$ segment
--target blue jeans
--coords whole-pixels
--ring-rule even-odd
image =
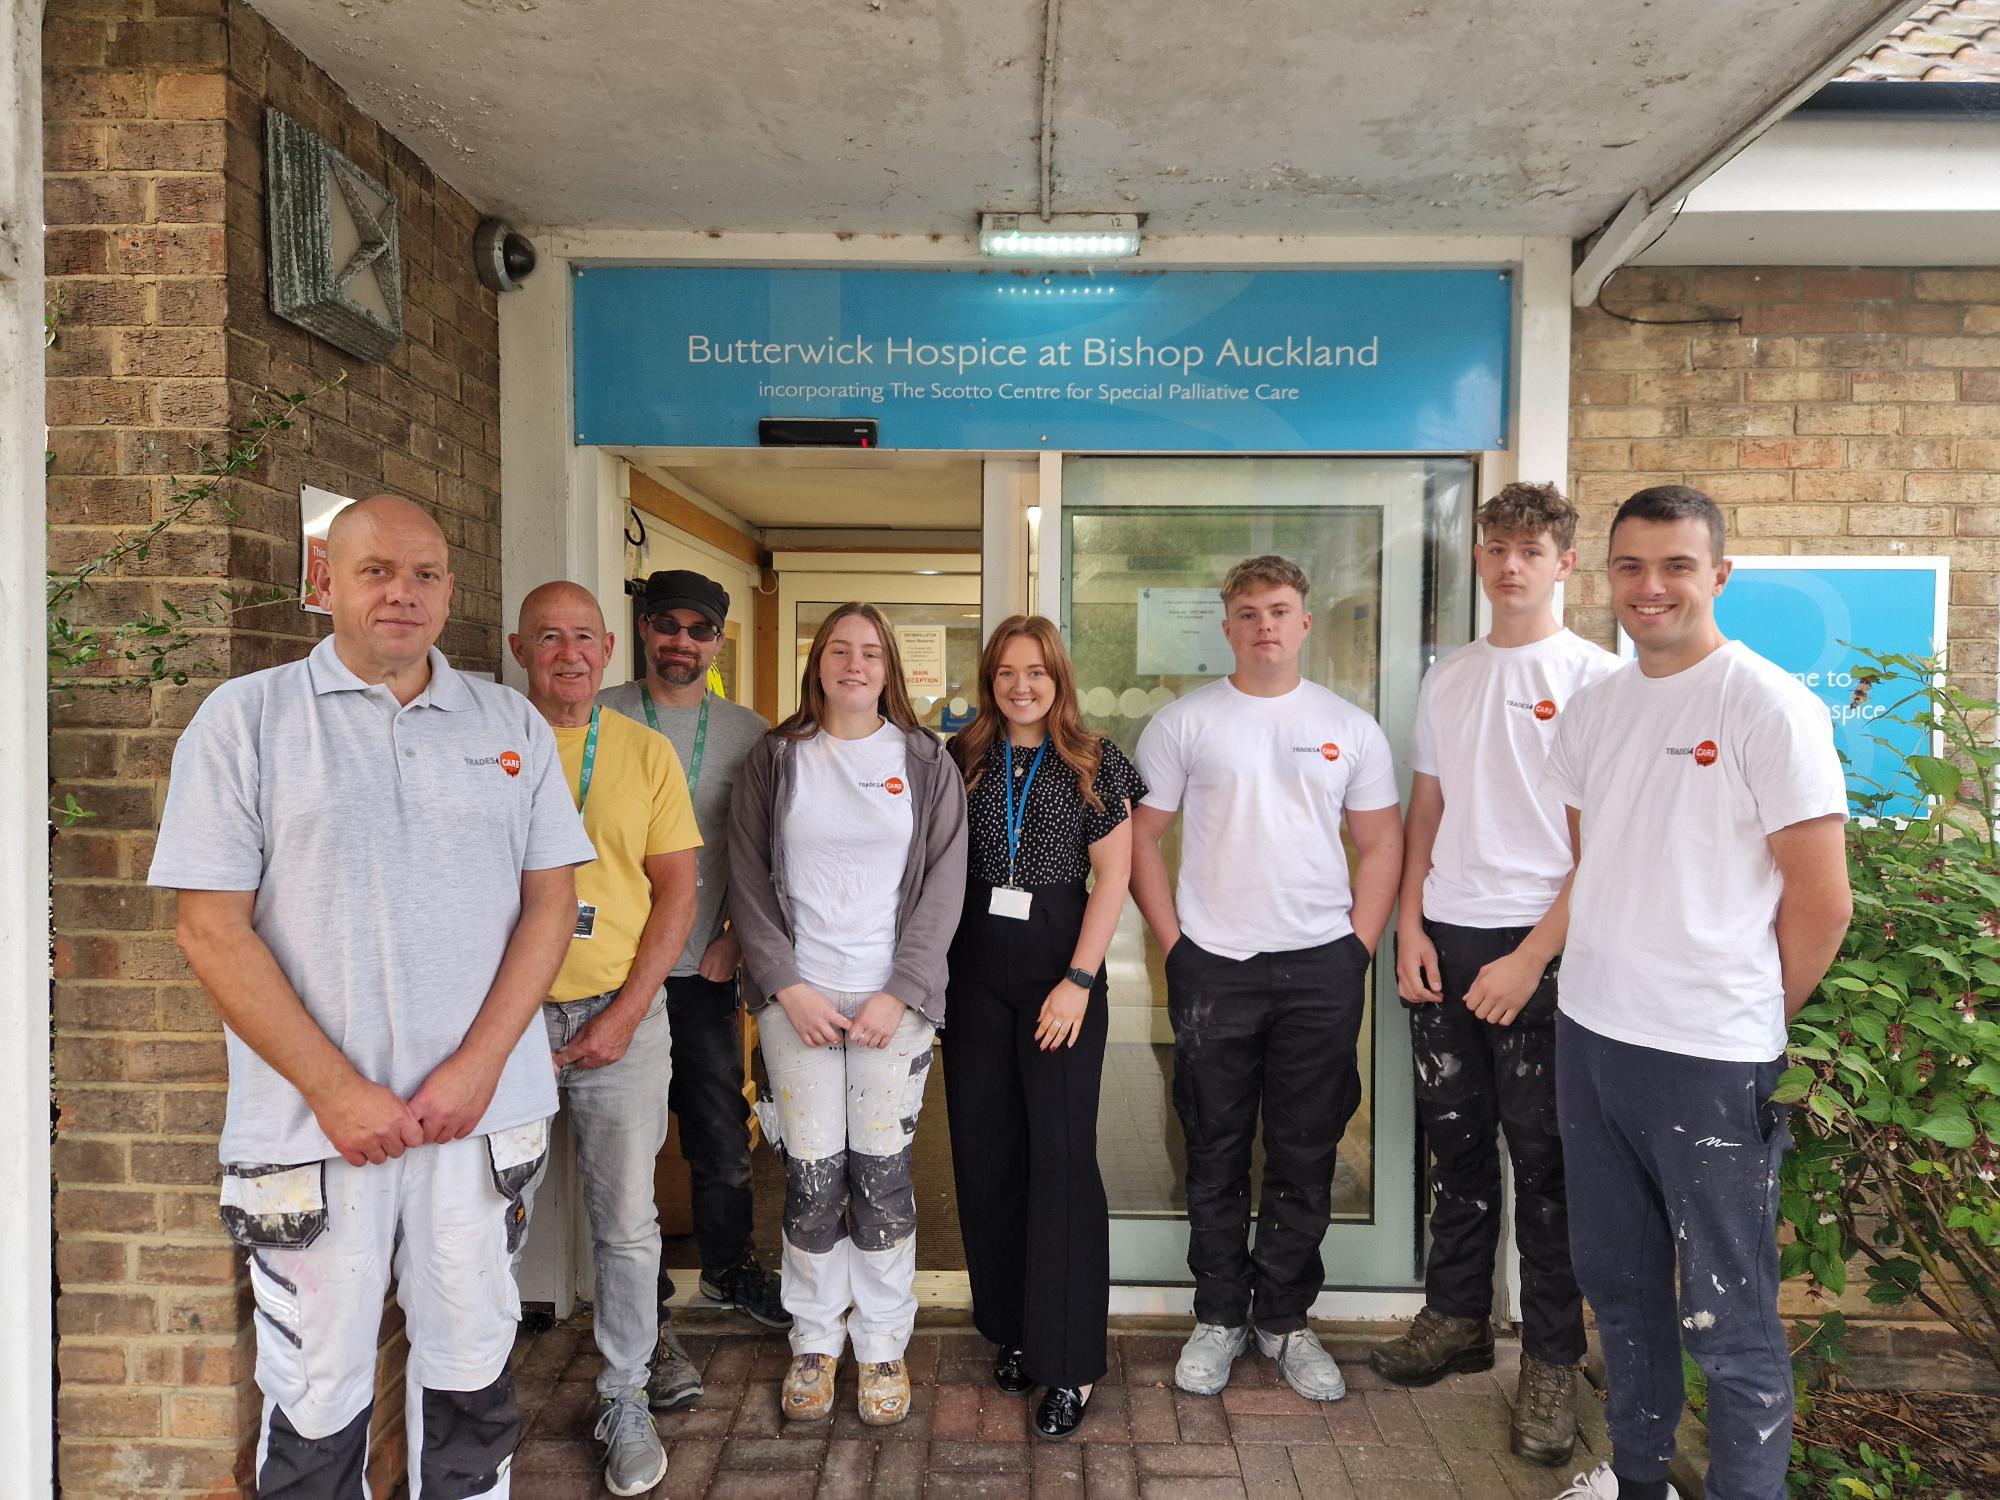
[[[668,1093],[671,1075],[670,1024],[662,991],[638,1027],[625,1054],[617,1062],[593,1070],[568,1065],[558,1072],[559,1099],[576,1141],[578,1169],[592,1234],[596,1287],[592,1328],[605,1365],[597,1378],[597,1392],[604,1397],[645,1388],[658,1327],[657,1288],[662,1242],[655,1200],[655,1165],[668,1130]],[[616,997],[608,993],[562,1004],[545,1003],[543,1013],[552,1053],[564,1047]]]

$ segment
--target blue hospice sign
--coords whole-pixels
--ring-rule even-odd
[[[1827,704],[1833,719],[1836,745],[1847,759],[1851,792],[1897,783],[1899,757],[1932,751],[1926,731],[1884,719],[1885,705],[1869,700],[1855,702],[1854,668],[1866,664],[1860,649],[1928,657],[1943,649],[1949,561],[1936,558],[1770,558],[1739,558],[1715,609],[1723,634],[1741,641],[1797,677]],[[1910,817],[1924,814],[1921,797],[1886,809]]]
[[[580,270],[574,278],[574,403],[579,443],[652,446],[755,446],[761,416],[875,417],[884,448],[953,450],[1308,451],[1473,452],[1505,446],[1512,281],[1500,270],[1063,273],[622,267]]]

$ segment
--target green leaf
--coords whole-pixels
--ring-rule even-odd
[[[1963,1108],[1946,1107],[1938,1109],[1915,1124],[1914,1131],[1948,1146],[1961,1149],[1970,1146],[1975,1138],[1975,1132],[1968,1114]]]
[[[1909,758],[1907,764],[1910,770],[1932,795],[1949,799],[1957,796],[1964,778],[1959,768],[1951,762],[1927,755],[1916,755]]]
[[[1803,1066],[1793,1066],[1781,1073],[1770,1096],[1772,1102],[1786,1104],[1795,1103],[1804,1098],[1811,1089],[1816,1076],[1811,1069]]]
[[[1965,1081],[1968,1086],[1993,1092],[2000,1093],[2000,1061],[1987,1061],[1974,1068]]]

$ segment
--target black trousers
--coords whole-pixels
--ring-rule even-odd
[[[752,1229],[752,1180],[747,1103],[744,1096],[739,988],[735,979],[716,983],[697,974],[667,980],[672,1067],[668,1101],[679,1123],[680,1150],[690,1169],[693,1228],[704,1272],[712,1276],[733,1268],[750,1248]],[[663,1295],[671,1296],[671,1282],[662,1271]]]
[[[950,975],[942,1047],[960,1223],[977,1329],[995,1345],[1025,1350],[1025,1370],[1042,1385],[1078,1387],[1105,1375],[1109,1285],[1108,1205],[1097,1161],[1097,1115],[1108,1021],[1106,984],[1101,970],[1090,994],[1076,1045],[1044,1053],[1033,1040],[1041,1006],[1069,966],[1087,898],[1082,884],[1036,887],[1027,921],[989,913],[990,886],[973,880],[949,957]]]
[[[1472,929],[1425,920],[1424,927],[1439,955],[1443,1002],[1405,1004],[1410,1017],[1418,1112],[1433,1156],[1431,1242],[1426,1273],[1426,1300],[1436,1311],[1454,1317],[1485,1318],[1491,1314],[1495,1254],[1501,1229],[1501,1177],[1496,1131],[1503,1128],[1514,1177],[1516,1231],[1521,1252],[1523,1349],[1530,1357],[1559,1365],[1581,1361],[1585,1348],[1581,1295],[1571,1266],[1562,1143],[1557,1124],[1555,1048],[1557,965],[1551,963],[1528,1002],[1507,1027],[1480,1021],[1462,1002],[1482,966],[1516,949],[1529,929]]]
[[[1351,934],[1327,945],[1234,960],[1205,951],[1183,936],[1166,958],[1170,1018],[1175,1032],[1174,1099],[1186,1142],[1190,1269],[1195,1277],[1195,1315],[1199,1321],[1237,1327],[1248,1318],[1264,1331],[1278,1335],[1302,1328],[1324,1281],[1321,1247],[1328,1225],[1338,1144],[1361,1098],[1356,1050],[1370,956],[1361,941]],[[1252,1154],[1261,1112],[1266,1154],[1254,1254],[1249,1243]]]

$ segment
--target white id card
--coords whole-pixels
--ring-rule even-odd
[[[1032,895],[1029,891],[1003,887],[994,887],[991,891],[989,914],[1025,921],[1030,915]]]
[[[588,939],[593,937],[597,908],[592,904],[579,902],[577,920],[573,933],[574,939]]]

